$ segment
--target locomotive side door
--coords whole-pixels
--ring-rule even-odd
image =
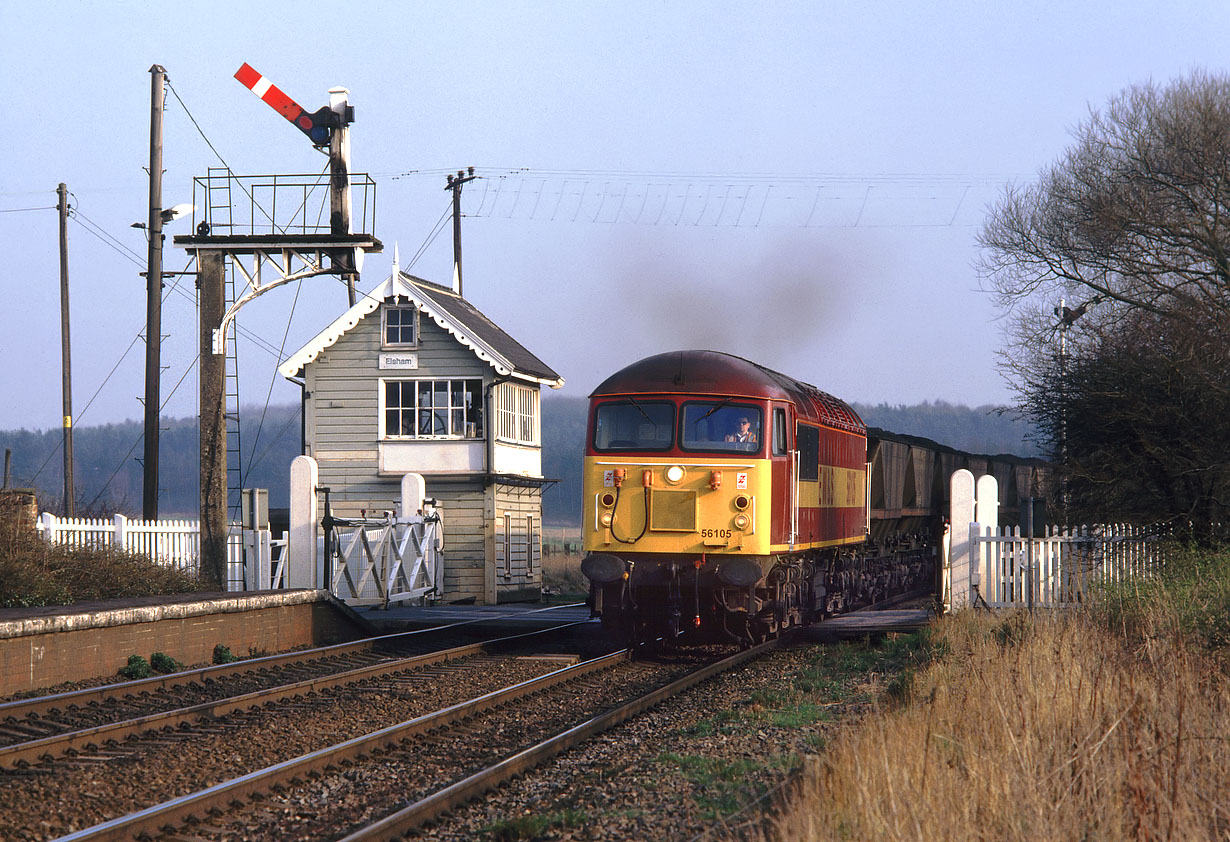
[[[788,544],[792,550],[797,534],[798,505],[796,453],[792,436],[794,427],[793,408],[789,403],[774,401],[770,404],[771,422],[771,435],[770,444],[772,503],[770,538],[772,544]]]

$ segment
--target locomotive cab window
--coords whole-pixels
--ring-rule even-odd
[[[796,441],[799,454],[799,479],[814,481],[819,480],[820,433],[819,428],[798,424],[796,431]]]
[[[600,404],[596,410],[592,439],[594,449],[602,452],[643,450],[658,451],[670,449],[673,443],[675,408],[673,404],[663,401],[646,401],[626,399]]]
[[[783,456],[787,454],[789,449],[787,434],[786,413],[784,409],[780,408],[774,408],[773,413],[773,438],[772,442],[773,448],[772,452],[774,456]]]
[[[759,407],[731,403],[727,401],[689,402],[683,405],[681,446],[684,450],[711,452],[758,452],[762,449],[763,434],[762,425],[763,413]]]

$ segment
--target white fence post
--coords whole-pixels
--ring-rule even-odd
[[[286,578],[286,587],[307,588],[329,587],[317,580],[317,529],[319,518],[316,488],[319,483],[319,467],[315,459],[308,456],[298,456],[291,462],[290,481],[290,522],[288,536]]]
[[[972,580],[976,575],[971,564],[971,525],[974,521],[975,485],[973,474],[964,468],[953,473],[950,479],[950,522],[951,526],[950,559],[948,574],[945,578],[948,585],[948,597],[945,610],[956,610],[970,606],[972,602],[971,588],[978,585]]]
[[[984,475],[976,480],[975,515],[980,534],[996,535],[999,531],[999,497],[998,482],[993,475]],[[990,599],[996,584],[992,564],[992,553],[983,550],[991,550],[994,545],[984,548],[978,543],[974,543],[971,548],[971,574],[976,572],[978,577],[978,593],[985,603]]]
[[[424,477],[420,474],[414,473],[407,473],[402,477],[400,490],[401,496],[399,507],[399,516],[404,519],[423,514],[424,502],[426,495],[426,486]]]
[[[53,543],[57,541],[56,528],[56,516],[48,512],[44,512],[40,516],[39,524],[45,540],[49,543]]]
[[[127,540],[127,526],[128,520],[124,515],[116,513],[113,518],[114,530],[112,541],[113,548],[119,551],[125,551],[128,549]]]

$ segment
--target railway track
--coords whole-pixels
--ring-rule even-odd
[[[767,645],[720,658],[711,651],[679,653],[658,660],[632,660],[627,650],[558,669],[299,756],[61,837],[65,840],[176,839],[277,838],[370,840],[395,838],[558,753],[710,677],[776,646]]]
[[[433,629],[386,635],[353,642],[257,658],[149,678],[45,696],[0,703],[0,769],[21,768],[41,758],[78,750],[105,741],[115,742],[145,732],[191,722],[202,717],[217,718],[248,707],[478,654],[486,646],[496,646],[518,638],[512,635],[459,646],[458,628],[470,622]],[[564,623],[556,628],[568,628],[576,624]],[[555,629],[541,631],[546,636]]]

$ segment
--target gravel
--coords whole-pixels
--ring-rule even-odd
[[[856,700],[828,703],[825,718],[799,725],[776,718],[755,698],[778,691],[786,677],[815,664],[820,646],[809,645],[778,652],[713,679],[562,756],[451,816],[445,824],[422,830],[417,838],[436,840],[690,840],[701,836],[718,839],[736,836],[741,826],[761,818],[774,801],[754,802],[782,785],[808,754],[815,754],[832,733],[860,716],[867,709],[877,679],[857,678],[844,694]],[[718,781],[704,778],[704,769],[718,770]],[[744,814],[722,820],[742,809]]]

